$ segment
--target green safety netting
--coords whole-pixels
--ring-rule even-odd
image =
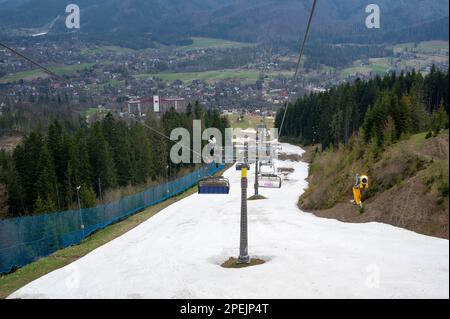
[[[185,176],[162,185],[152,187],[140,193],[125,197],[116,202],[91,208],[79,210],[54,212],[46,214],[13,218],[0,220],[0,273],[7,273],[16,268],[22,267],[39,258],[47,256],[59,249],[77,244],[92,233],[113,223],[118,221],[185,191],[193,186],[203,177],[214,174],[225,166],[212,163]],[[81,226],[83,221],[84,230]]]

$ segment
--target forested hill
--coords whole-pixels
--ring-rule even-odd
[[[160,119],[150,115],[145,125],[138,122],[127,123],[123,120],[116,119],[109,113],[105,119],[88,127],[81,127],[76,130],[67,127],[56,120],[49,126],[48,130],[38,129],[25,137],[20,145],[11,153],[1,150],[0,155],[0,186],[6,185],[7,199],[0,198],[8,204],[0,213],[0,217],[5,216],[12,217],[64,210],[76,207],[77,195],[75,190],[78,185],[82,186],[80,194],[82,207],[93,207],[99,201],[105,203],[115,200],[117,196],[135,193],[151,185],[158,184],[194,168],[195,164],[173,164],[169,159],[169,153],[173,144],[148,128],[151,127],[169,135],[174,128],[183,127],[192,132],[192,120],[197,119],[202,120],[203,126],[219,128],[223,133],[229,122],[216,111],[205,112],[197,102],[194,106],[188,105],[186,113],[179,113],[172,109]]]
[[[192,36],[204,36],[250,42],[298,41],[299,32],[303,32],[312,2],[308,0],[129,0],[77,0],[81,10],[81,33],[99,33],[104,37],[108,34],[127,34],[141,39],[143,34],[156,38],[170,37],[176,40]],[[359,0],[320,0],[318,5],[311,37],[329,42],[361,42],[365,43],[399,41],[405,42],[443,39],[448,39],[448,16],[449,4],[447,0],[380,0],[376,2],[380,7],[382,16],[382,29],[368,30],[365,26],[366,13],[365,8],[370,2]],[[64,0],[6,0],[0,4],[0,33],[5,30],[5,36],[18,31],[45,29],[52,25],[49,33],[73,33],[65,27],[65,6],[74,1]]]
[[[433,66],[430,74],[424,77],[419,73],[413,72],[399,75],[393,74],[375,78],[368,81],[357,80],[353,83],[340,85],[327,92],[309,95],[298,100],[288,107],[285,123],[281,133],[284,139],[305,144],[320,143],[325,147],[346,144],[352,136],[361,130],[366,142],[374,142],[381,147],[388,139],[397,140],[403,135],[432,130],[434,126],[442,125],[442,121],[448,117],[449,107],[449,84],[448,71],[444,72],[436,70]],[[283,115],[284,109],[277,114],[275,126],[280,127]]]

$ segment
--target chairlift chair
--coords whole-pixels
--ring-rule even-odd
[[[260,174],[258,184],[259,187],[264,188],[281,188],[282,184],[282,182],[281,177],[275,174]]]
[[[199,181],[198,186],[198,193],[201,194],[229,194],[230,189],[230,185],[229,180],[223,177],[224,176],[216,177],[211,176],[203,178]]]
[[[268,161],[264,161],[260,163],[260,168],[259,166],[260,174],[272,174],[272,175],[276,173],[276,170],[274,165],[270,159]]]

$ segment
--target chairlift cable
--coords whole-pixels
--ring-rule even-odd
[[[13,48],[1,42],[0,43],[0,47],[2,47],[17,55],[22,58],[41,69],[50,75],[51,75],[69,84],[66,80],[61,77],[54,72],[47,68],[46,67],[30,58],[19,52]]]
[[[23,54],[19,52],[13,48],[1,42],[0,43],[0,47],[2,47],[22,58],[36,66],[44,71],[48,74],[70,85],[70,82],[64,79],[46,67]],[[296,79],[298,75],[299,68],[305,45],[311,24],[317,1],[318,0],[314,0],[313,5],[310,16],[308,22],[307,28],[302,44],[300,53],[295,72],[294,79]],[[174,141],[167,136],[161,132],[141,122],[142,125],[162,137],[182,147],[191,151],[196,154],[201,156],[201,154],[186,146]],[[287,106],[286,106],[281,126],[279,132],[279,137],[281,134],[284,123],[287,109]]]
[[[317,0],[314,0],[308,22],[304,37],[301,46],[299,57],[297,62],[296,69],[294,76],[294,82],[298,81],[297,80],[300,67],[301,61],[308,36],[312,22],[313,17],[314,15],[317,2]],[[288,92],[288,99],[285,105],[285,108],[281,125],[279,131],[278,137],[281,137],[282,130],[284,125],[285,119],[289,105],[290,97],[290,92]]]
[[[55,77],[69,85],[71,85],[71,83],[67,81],[52,71],[41,64],[37,62],[23,54],[19,52],[13,48],[1,42],[0,41],[0,46],[5,48],[11,52],[15,54],[29,62],[41,69],[50,75]],[[170,141],[182,147],[191,151],[197,155],[201,156],[202,155],[192,149],[178,142],[173,141],[172,139],[161,132],[151,127],[144,123],[140,122],[140,124],[149,129],[160,136],[165,138]],[[74,85],[71,86],[75,87]]]

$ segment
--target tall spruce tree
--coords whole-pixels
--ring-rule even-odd
[[[117,178],[115,166],[110,147],[103,134],[100,122],[93,123],[94,124],[89,132],[88,141],[89,160],[92,168],[93,185],[97,180],[101,185],[101,189],[105,190],[107,189],[114,188],[117,184]],[[97,196],[100,192],[100,189],[97,189]]]
[[[130,139],[128,135],[128,129],[125,123],[120,121],[116,121],[111,113],[108,113],[102,123],[103,134],[110,147],[114,162],[117,175],[117,182],[119,186],[125,186],[129,184],[133,181],[133,174],[131,154],[132,155],[130,144]]]

